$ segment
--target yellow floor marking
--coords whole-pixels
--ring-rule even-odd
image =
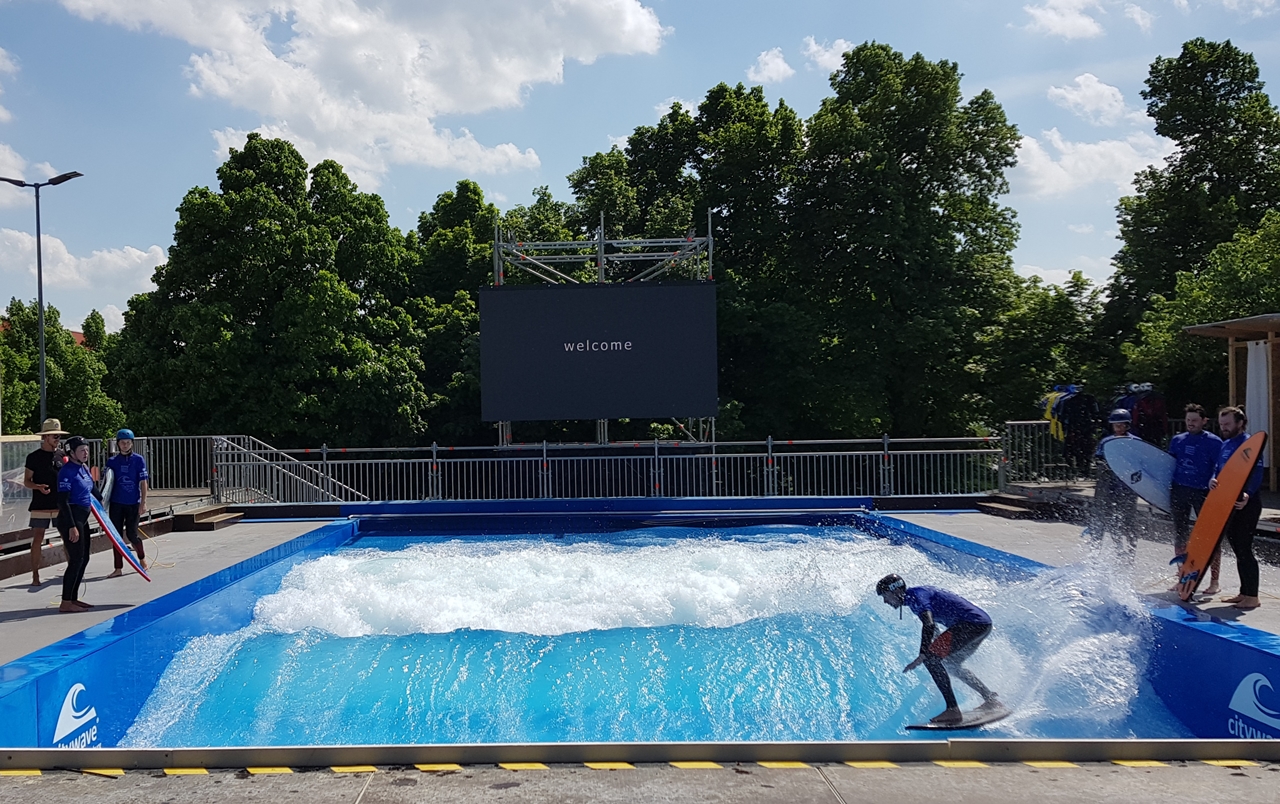
[[[1206,764],[1221,767],[1235,768],[1242,767],[1259,767],[1259,763],[1247,760],[1202,760]]]
[[[761,761],[756,764],[766,768],[777,769],[800,768],[806,768],[810,767],[807,763],[798,761]]]
[[[1112,760],[1113,764],[1126,767],[1139,768],[1147,768],[1170,767],[1165,763],[1160,761],[1146,760]]]
[[[39,776],[43,774],[39,769],[8,769],[4,770],[0,770],[0,776]]]
[[[719,769],[723,767],[716,762],[706,761],[675,761],[668,763],[672,766],[681,769]]]
[[[1046,769],[1080,768],[1076,763],[1065,761],[1027,761],[1022,764],[1035,768]]]
[[[613,770],[636,769],[633,764],[626,762],[587,762],[583,764],[590,769],[599,770]]]
[[[377,771],[377,767],[370,765],[354,765],[350,766],[331,766],[331,771],[338,773],[372,773]]]
[[[163,772],[167,775],[208,775],[208,771],[203,768],[165,768]]]
[[[104,768],[91,769],[89,768],[85,768],[80,770],[83,773],[111,777],[118,777],[124,775],[124,769]]]
[[[892,769],[900,767],[896,764],[888,761],[845,761],[844,764],[850,767],[861,769]]]
[[[534,762],[527,762],[523,763],[499,763],[499,767],[509,770],[515,771],[534,770],[549,770],[548,766],[542,763]]]
[[[459,764],[447,763],[428,763],[426,764],[416,764],[415,767],[421,771],[428,772],[461,771],[463,767]]]
[[[246,768],[247,772],[254,775],[281,774],[289,774],[293,773],[292,768],[284,767],[265,766],[263,767],[252,767]]]
[[[985,763],[977,761],[957,760],[940,760],[933,763],[943,768],[956,769],[984,768],[989,766]]]

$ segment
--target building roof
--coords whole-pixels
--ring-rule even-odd
[[[1269,333],[1280,333],[1280,313],[1266,314],[1218,322],[1185,327],[1184,331],[1189,334],[1208,337],[1233,338],[1240,340],[1262,340],[1267,338]]]

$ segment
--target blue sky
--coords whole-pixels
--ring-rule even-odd
[[[842,47],[872,40],[960,64],[967,94],[991,88],[1024,138],[1006,202],[1017,210],[1023,233],[1014,260],[1020,271],[1060,282],[1073,268],[1104,281],[1116,248],[1114,207],[1138,168],[1163,160],[1171,145],[1154,135],[1139,95],[1150,62],[1196,36],[1230,40],[1257,56],[1264,80],[1280,81],[1280,0],[902,0],[884,3],[603,0],[0,0],[0,174],[33,180],[74,169],[86,176],[43,193],[46,298],[75,326],[95,307],[118,329],[129,295],[149,288],[152,268],[164,260],[181,196],[193,186],[212,185],[226,149],[254,130],[290,138],[311,162],[336,157],[362,187],[382,194],[394,224],[404,229],[460,178],[475,178],[501,208],[528,201],[532,188],[546,183],[559,198],[569,198],[564,177],[588,154],[606,149],[638,125],[651,124],[671,98],[697,102],[718,81],[761,83],[772,102],[780,98],[807,117],[830,91],[826,80]],[[34,212],[29,192],[0,185],[0,296],[34,299]]]

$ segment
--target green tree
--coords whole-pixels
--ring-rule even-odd
[[[1122,199],[1118,207],[1121,248],[1115,258],[1116,271],[1108,287],[1106,310],[1099,323],[1099,336],[1114,344],[1119,361],[1119,344],[1137,337],[1136,325],[1157,294],[1168,300],[1177,294],[1177,273],[1198,270],[1208,254],[1220,243],[1230,240],[1238,230],[1256,228],[1267,210],[1280,206],[1280,115],[1264,92],[1255,58],[1226,41],[1218,43],[1199,38],[1186,42],[1177,58],[1158,58],[1153,62],[1143,94],[1157,133],[1174,141],[1176,150],[1163,167],[1151,167],[1137,174],[1134,195]]]
[[[460,180],[454,190],[439,195],[431,211],[420,214],[417,232],[417,242],[421,257],[421,268],[413,284],[414,295],[450,300],[458,289],[473,293],[479,288],[492,283],[492,253],[494,228],[499,216],[496,206],[486,202],[481,187],[471,180]]]
[[[82,333],[84,337],[84,346],[94,351],[100,351],[105,347],[107,338],[104,319],[98,311],[94,308],[82,322]]]
[[[636,191],[631,182],[630,171],[627,155],[615,146],[608,151],[584,157],[582,167],[568,175],[568,181],[577,201],[570,220],[571,227],[580,235],[586,235],[598,229],[603,214],[606,238],[615,238],[632,235],[638,232],[640,213]]]
[[[282,446],[335,442],[347,445],[402,444],[427,438],[431,413],[447,401],[450,379],[461,364],[465,334],[445,333],[451,348],[423,349],[433,338],[418,323],[440,312],[433,298],[421,295],[422,269],[412,241],[390,226],[380,198],[360,192],[335,162],[322,162],[311,171],[291,144],[254,135],[218,169],[219,189],[195,188],[183,198],[168,263],[155,270],[156,290],[131,298],[119,343],[112,353],[114,384],[139,430],[168,433],[246,432]]]
[[[1199,271],[1178,273],[1174,293],[1168,298],[1157,294],[1139,326],[1142,337],[1138,343],[1126,345],[1125,352],[1134,375],[1161,377],[1172,403],[1198,402],[1207,406],[1224,405],[1228,398],[1226,340],[1185,334],[1183,327],[1274,312],[1280,308],[1280,211],[1268,211],[1256,231],[1239,233],[1230,241],[1219,245],[1205,258]]]
[[[793,234],[787,285],[806,293],[810,307],[821,315],[825,348],[821,362],[823,413],[836,433],[867,434],[881,427],[897,435],[953,435],[965,432],[978,418],[984,391],[976,365],[981,331],[1013,305],[1018,283],[1009,255],[1018,235],[1013,211],[997,201],[1008,189],[1004,171],[1014,164],[1018,134],[989,90],[962,101],[959,70],[953,62],[931,62],[918,54],[908,59],[884,44],[868,43],[849,51],[830,82],[835,93],[808,122],[805,151],[791,195],[788,218]]]
[[[125,418],[121,405],[104,391],[102,383],[108,372],[100,356],[78,343],[69,331],[62,327],[58,309],[46,305],[45,317],[47,415],[60,419],[65,430],[92,438],[106,437],[124,424]],[[38,305],[11,298],[0,328],[0,357],[5,369],[5,424],[7,432],[35,430],[39,426]]]

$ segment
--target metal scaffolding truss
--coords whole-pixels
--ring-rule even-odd
[[[710,215],[708,215],[708,237],[695,237],[691,232],[683,238],[606,239],[604,233],[604,216],[593,240],[571,241],[515,241],[495,226],[494,286],[504,285],[508,268],[525,272],[549,284],[582,284],[571,273],[594,263],[597,283],[652,281],[674,271],[684,274],[684,278],[712,280],[713,239],[710,234]]]

